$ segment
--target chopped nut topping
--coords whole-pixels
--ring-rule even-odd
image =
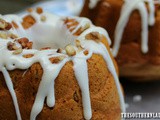
[[[41,50],[47,50],[52,48],[50,47],[46,47],[44,48],[39,49]]]
[[[33,12],[33,9],[32,8],[28,8],[27,10],[29,13]]]
[[[7,45],[8,50],[15,50],[14,47],[15,45],[16,47],[15,43],[11,42],[8,42]]]
[[[83,29],[84,30],[88,29],[89,27],[90,29],[90,24],[89,23],[85,24],[85,25]]]
[[[27,54],[22,56],[25,58],[30,58],[34,56],[34,54]]]
[[[52,63],[58,63],[64,59],[66,57],[62,56],[58,56],[60,57],[53,57],[49,59]]]
[[[85,50],[84,53],[84,55],[88,55],[89,54],[88,50]]]
[[[59,60],[62,61],[65,57],[66,56],[59,56]]]
[[[67,55],[72,56],[76,55],[76,51],[72,45],[67,45],[65,48]]]
[[[93,40],[97,42],[99,42],[101,39],[101,37],[99,33],[97,32],[92,32],[88,34],[84,37],[88,40]]]
[[[7,22],[7,26],[6,26],[5,30],[10,30],[12,28],[12,24]]]
[[[65,24],[71,23],[75,21],[75,19],[71,19],[67,17],[68,18],[66,18],[62,21],[64,21],[64,25]]]
[[[78,49],[78,52],[81,52],[83,49],[79,40],[76,40],[75,42]]]
[[[57,49],[57,53],[62,53],[63,51],[63,49],[59,48]]]
[[[14,39],[18,38],[18,36],[12,33],[10,35],[9,33],[9,37],[12,39]]]
[[[79,47],[81,47],[81,44],[79,40],[74,41],[76,42],[76,46]]]
[[[73,34],[77,36],[79,35],[83,32],[90,27],[90,24],[87,23],[84,27],[81,27]]]
[[[12,49],[15,50],[20,49],[15,45],[13,45]]]
[[[41,21],[44,22],[46,21],[46,16],[41,16]]]
[[[18,38],[17,37],[17,36],[11,33],[12,34],[8,34],[5,32],[0,32],[0,38],[5,39],[9,38],[8,37],[12,39]]]
[[[30,42],[29,41],[28,38],[21,38],[17,40],[22,46],[23,47],[25,47],[26,43]]]
[[[32,49],[33,42],[28,42],[26,46],[26,49]]]
[[[33,44],[33,42],[28,42],[30,41],[26,38],[21,38],[17,40],[21,45],[23,50],[24,48],[27,49],[31,49]]]
[[[11,50],[15,50],[13,52],[14,55],[21,54],[23,50],[20,46],[20,48],[17,47],[15,43],[11,42],[8,42],[7,46],[8,50],[13,51]]]
[[[81,47],[82,46],[78,47],[78,52],[82,52],[80,51],[85,50]]]
[[[5,39],[9,38],[8,37],[6,33],[0,33],[0,38]]]
[[[0,29],[5,29],[6,25],[6,22],[2,19],[0,19]]]
[[[23,50],[22,48],[20,48],[16,49],[13,53],[15,55],[20,54],[24,51]]]
[[[25,28],[23,29],[27,29],[34,25],[36,22],[36,20],[30,15],[28,15],[24,17],[23,19],[22,26]]]
[[[71,32],[74,30],[79,23],[74,19],[71,19],[67,18],[65,19],[64,20],[64,25],[65,23],[67,27],[70,31]]]
[[[38,14],[42,14],[43,13],[43,9],[41,7],[37,7],[36,11]]]
[[[17,29],[18,27],[18,26],[13,20],[12,23],[13,27]]]
[[[10,30],[12,27],[12,25],[4,20],[0,18],[0,30]]]

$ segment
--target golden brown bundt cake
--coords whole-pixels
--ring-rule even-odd
[[[103,27],[108,31],[109,35],[113,41],[113,48],[112,52],[116,59],[118,63],[120,70],[120,76],[133,78],[135,80],[140,80],[138,81],[147,80],[160,79],[160,49],[159,51],[160,43],[160,35],[159,37],[160,31],[160,2],[157,0],[100,0],[86,0],[81,15],[87,17],[91,19],[95,25]]]
[[[88,119],[97,120],[121,120],[121,112],[125,112],[124,105],[124,100],[117,75],[118,69],[116,64],[111,54],[109,45],[110,43],[107,32],[103,29],[95,26],[86,18],[72,17],[61,17],[45,13],[42,9],[38,8],[36,10],[32,9],[29,9],[27,15],[22,16],[10,15],[0,16],[0,99],[0,120],[69,120],[90,120]]]

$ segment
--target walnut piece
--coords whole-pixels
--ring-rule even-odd
[[[62,56],[57,56],[59,57],[53,57],[49,59],[51,62],[51,63],[55,64],[53,63],[58,63],[64,59],[66,57]]]
[[[93,40],[97,42],[100,42],[101,38],[102,39],[100,34],[97,32],[92,32],[90,33],[85,36],[86,40]]]
[[[28,8],[27,11],[28,12],[30,13],[33,12],[33,8]]]
[[[0,33],[0,38],[5,39],[9,38],[8,37],[6,33]]]
[[[32,49],[33,42],[28,42],[30,41],[26,38],[21,38],[17,40],[19,44],[20,43],[22,47],[22,49],[26,48],[24,49]]]
[[[41,21],[44,22],[46,21],[46,16],[41,16]]]
[[[10,30],[12,27],[12,25],[4,20],[0,18],[0,30]]]
[[[7,45],[7,49],[10,50],[15,50],[15,45],[16,47],[15,43],[11,42],[8,42]]]
[[[15,55],[21,54],[23,51],[23,49],[21,48],[16,49],[13,53]]]
[[[88,50],[86,50],[82,53],[85,53],[83,54],[87,56],[89,54]]]
[[[25,58],[30,58],[34,56],[34,54],[27,54],[22,56]]]
[[[37,7],[36,11],[38,14],[42,14],[43,13],[43,9],[41,7]]]
[[[84,27],[81,27],[73,34],[77,36],[79,35],[90,27],[90,24],[88,22],[87,25],[86,23]]]
[[[50,47],[45,47],[43,48],[39,49],[41,50],[48,50],[52,48]]]
[[[57,49],[57,53],[62,53],[63,51],[63,49],[59,48]]]
[[[65,48],[67,55],[72,56],[76,55],[76,51],[72,45],[67,45]]]

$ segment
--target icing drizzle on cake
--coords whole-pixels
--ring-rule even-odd
[[[153,26],[155,23],[155,6],[154,4],[160,3],[159,1],[149,0],[123,0],[125,1],[123,6],[121,10],[121,14],[116,27],[114,37],[115,41],[113,46],[113,50],[112,52],[114,56],[117,56],[120,46],[120,45],[124,30],[129,20],[130,15],[131,15],[134,10],[138,10],[140,14],[142,22],[142,26],[141,39],[141,49],[143,53],[147,53],[148,51],[148,25],[151,26]],[[146,3],[148,4],[149,12],[149,14],[146,7]]]
[[[112,74],[114,78],[117,87],[121,105],[122,112],[125,112],[125,107],[124,100],[115,68],[109,53],[106,47],[99,41],[94,40],[91,38],[90,40],[86,40],[86,35],[92,34],[99,39],[103,36],[107,39],[109,44],[111,44],[108,34],[104,29],[99,27],[95,27],[88,19],[84,18],[74,17],[64,18],[46,13],[42,13],[40,14],[34,11],[26,14],[30,16],[37,22],[34,25],[27,29],[24,29],[22,25],[23,19],[26,15],[20,17],[15,15],[0,16],[2,24],[0,27],[0,56],[4,56],[0,60],[0,70],[3,74],[14,104],[18,120],[22,120],[17,99],[13,86],[13,84],[10,76],[8,70],[22,69],[23,70],[27,69],[37,62],[42,66],[43,70],[43,74],[33,106],[31,112],[30,116],[30,120],[35,120],[38,114],[42,111],[44,104],[45,98],[49,107],[54,107],[55,103],[54,88],[54,82],[56,78],[59,74],[63,66],[69,61],[73,61],[74,65],[73,67],[75,74],[77,80],[81,90],[82,95],[82,99],[84,118],[88,120],[91,119],[92,115],[91,103],[90,99],[89,84],[88,72],[87,61],[91,57],[93,53],[102,55],[107,65],[109,70]],[[59,62],[57,63],[52,63],[49,58],[58,58]],[[13,22],[15,23],[14,27],[7,29],[8,26]],[[33,57],[25,58],[24,56],[32,53]],[[52,47],[50,49],[39,50],[43,47],[47,47]],[[75,43],[77,39],[80,43],[80,45]],[[84,51],[88,51],[88,54],[84,54]],[[34,49],[30,49],[32,45]],[[66,47],[64,46],[69,45]],[[62,48],[64,49],[57,49]]]

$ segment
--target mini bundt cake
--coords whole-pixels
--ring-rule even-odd
[[[100,120],[121,120],[121,112],[125,112],[124,104],[124,100],[117,74],[117,66],[111,54],[109,44],[110,46],[110,40],[106,31],[102,28],[94,26],[89,19],[77,17],[61,17],[43,12],[43,9],[39,8],[35,9],[28,9],[28,13],[22,16],[12,15],[0,15],[0,120],[69,120],[81,120],[85,119]]]
[[[159,51],[160,43],[160,1],[156,0],[86,0],[81,15],[87,17],[91,19],[95,25],[103,27],[108,31],[109,35],[113,41],[112,50],[113,55],[115,56],[117,61],[120,68],[120,76],[133,78],[135,80],[151,80],[160,78],[160,49]]]

